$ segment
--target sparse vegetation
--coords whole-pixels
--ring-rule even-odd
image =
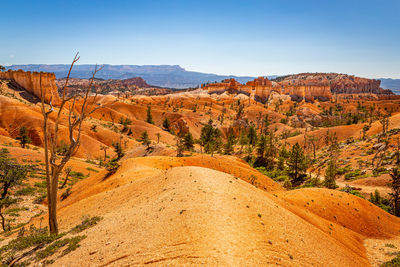
[[[26,127],[21,127],[19,130],[19,134],[16,138],[18,141],[19,139],[22,148],[25,148],[27,144],[31,143],[31,140],[29,136],[28,137],[28,132]]]

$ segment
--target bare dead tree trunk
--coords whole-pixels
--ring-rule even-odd
[[[3,214],[1,210],[1,207],[0,209],[0,213],[1,223],[3,231],[6,231],[5,223],[5,219]]]
[[[63,183],[59,188],[59,189],[63,189],[66,185],[68,181],[69,175],[72,170],[72,169],[71,167],[67,167],[65,171],[66,173],[66,175],[65,179]]]
[[[62,90],[62,96],[60,105],[57,114],[52,132],[49,131],[49,116],[54,110],[51,97],[49,103],[50,108],[46,108],[44,93],[42,86],[42,77],[40,74],[41,102],[41,108],[44,120],[43,128],[44,136],[45,162],[47,188],[49,229],[51,234],[58,234],[57,211],[57,196],[59,176],[66,164],[79,147],[82,128],[82,124],[86,117],[102,106],[96,106],[90,110],[89,95],[96,73],[102,68],[95,68],[89,85],[83,96],[77,93],[70,97],[66,97],[66,89],[68,85],[70,74],[74,65],[79,59],[77,52],[70,67],[68,75],[64,86]],[[65,109],[68,111],[68,124],[69,144],[67,149],[60,159],[57,154],[58,133],[61,117]],[[80,108],[76,107],[76,101],[82,99],[82,105]],[[96,93],[91,104],[95,104],[97,95]],[[68,104],[68,108],[65,107]]]
[[[107,149],[108,149],[110,148],[106,146],[102,146],[101,144],[100,149],[104,151],[104,163],[106,161],[107,157],[107,151],[106,153]]]

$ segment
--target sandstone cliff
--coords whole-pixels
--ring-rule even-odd
[[[392,98],[393,94],[390,90],[385,90],[380,87],[380,81],[378,80],[356,77],[351,75],[332,73],[304,73],[300,74],[279,77],[272,82],[266,78],[260,77],[243,85],[237,82],[233,79],[223,81],[220,83],[208,84],[203,87],[210,93],[222,93],[226,91],[232,93],[244,93],[248,95],[252,95],[257,99],[263,102],[267,101],[269,97],[273,92],[285,95],[289,95],[293,100],[305,100],[310,101],[319,100],[326,101],[332,99],[332,94],[360,94],[364,95],[368,94],[379,95],[380,98]]]
[[[289,85],[304,85],[304,84],[316,86],[322,86],[329,85],[332,93],[341,94],[361,94],[365,93],[376,94],[392,94],[392,92],[380,88],[380,81],[373,79],[362,78],[351,75],[332,73],[302,73],[298,74],[286,76],[279,79],[280,84]]]
[[[222,93],[226,91],[230,92],[231,93],[238,93],[239,87],[240,89],[241,84],[234,79],[233,78],[231,79],[225,79],[218,83],[205,84],[201,87],[206,90],[210,93]]]
[[[0,79],[5,79],[12,80],[32,94],[39,98],[41,97],[41,88],[40,83],[44,91],[44,97],[46,102],[49,102],[52,97],[54,104],[60,100],[55,82],[55,74],[51,73],[25,72],[21,70],[15,71],[10,70],[5,72],[0,72]]]

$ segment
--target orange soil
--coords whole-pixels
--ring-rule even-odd
[[[56,265],[76,264],[86,266],[88,262],[95,265],[108,264],[119,266],[128,264],[139,265],[180,265],[185,264],[232,265],[268,265],[275,264],[287,266],[311,265],[324,266],[369,266],[366,250],[363,245],[364,239],[379,238],[391,238],[399,235],[400,219],[390,215],[366,201],[349,194],[323,189],[303,189],[286,192],[281,190],[269,193],[229,174],[214,170],[220,168],[222,161],[229,167],[225,171],[237,172],[236,168],[245,168],[244,163],[230,164],[231,159],[222,157],[215,158],[198,156],[185,158],[154,157],[129,159],[124,162],[116,174],[104,179],[104,172],[76,184],[70,197],[60,203],[59,215],[61,228],[66,229],[78,223],[82,215],[104,216],[98,225],[84,232],[88,237],[81,243],[81,247],[67,256],[57,259]],[[203,164],[212,165],[208,168],[196,167]]]

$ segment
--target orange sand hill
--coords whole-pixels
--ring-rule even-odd
[[[103,180],[104,172],[75,184],[71,196],[61,203],[59,212],[61,228],[65,229],[77,224],[82,215],[102,216],[103,220],[85,232],[86,238],[77,250],[61,258],[56,258],[55,265],[77,265],[82,266],[108,264],[113,266],[134,265],[184,265],[193,264],[253,266],[257,265],[310,266],[369,266],[367,252],[363,245],[364,239],[396,237],[400,232],[400,219],[390,215],[366,201],[349,194],[323,189],[304,189],[287,192],[281,191],[267,192],[229,174],[239,172],[244,166],[234,164],[230,158],[217,158],[210,168],[196,167],[211,158],[187,158],[152,157],[125,160],[116,174]],[[218,162],[225,162],[228,167],[224,172],[217,171]],[[269,182],[271,187],[273,182],[266,178]]]
[[[22,103],[17,100],[1,96],[0,97],[0,126],[3,130],[5,135],[13,137],[15,139],[19,132],[20,127],[25,127],[28,129],[29,135],[34,145],[41,146],[43,142],[43,118],[40,109],[38,105],[27,105]],[[81,140],[81,144],[76,156],[84,158],[89,158],[94,159],[103,155],[103,153],[100,149],[101,145],[111,146],[112,142],[120,140],[120,135],[106,127],[103,127],[96,121],[89,120],[84,122]],[[60,130],[60,142],[68,140],[67,123],[66,117],[63,117]],[[127,147],[131,146],[137,142],[131,139],[126,139],[128,142]],[[53,112],[50,118],[50,126],[54,122],[56,114]],[[96,131],[92,131],[90,127],[94,124],[97,124]]]
[[[270,129],[277,129],[277,133],[298,131],[302,134],[306,129],[280,123],[281,119],[286,118],[283,114],[294,106],[291,101],[282,101],[281,106],[269,106],[255,101],[252,94],[264,86],[277,86],[264,79],[259,79],[257,83],[249,83],[251,94],[209,94],[201,90],[162,96],[137,96],[129,98],[119,98],[112,96],[99,96],[98,101],[105,106],[97,111],[83,124],[83,135],[80,149],[70,163],[74,169],[90,174],[88,178],[80,181],[72,187],[70,196],[59,202],[59,220],[61,231],[69,229],[79,223],[83,215],[102,216],[102,220],[95,226],[84,231],[86,237],[78,249],[63,257],[53,257],[56,266],[121,265],[229,265],[338,266],[367,266],[375,261],[371,253],[375,240],[379,239],[400,245],[393,240],[400,239],[400,219],[392,216],[362,199],[337,191],[321,189],[305,189],[285,192],[281,186],[252,168],[248,164],[233,156],[214,156],[199,155],[179,158],[164,155],[174,155],[174,136],[161,128],[164,118],[168,118],[175,133],[189,130],[196,139],[200,136],[201,128],[210,119],[214,120],[213,124],[225,133],[230,126],[239,128],[253,123],[260,129],[262,119],[266,113],[271,120]],[[13,98],[0,95],[0,143],[17,144],[15,139],[21,126],[26,126],[34,145],[40,146],[43,141],[42,126],[43,122],[39,106],[28,102],[17,95]],[[117,172],[106,179],[106,170],[97,169],[89,173],[90,165],[82,160],[104,157],[100,147],[122,139],[126,153]],[[333,103],[319,104],[300,103],[293,116],[314,116]],[[336,132],[340,140],[359,136],[363,124],[332,127],[329,131]],[[42,148],[26,149],[7,147],[13,156],[35,160],[43,159]],[[134,157],[146,154],[144,147],[135,140],[145,129],[149,134],[154,148],[153,157]],[[122,126],[119,122],[128,118],[132,121],[128,127],[133,133],[121,133]],[[394,114],[390,121],[390,128],[400,128],[400,114]],[[374,122],[367,135],[372,135],[381,131],[380,122]],[[60,140],[66,138],[66,118],[63,114]],[[382,108],[389,107],[398,112],[396,103],[376,102]],[[286,139],[291,144],[304,141],[304,134]],[[151,107],[154,124],[146,123],[147,107]],[[322,137],[328,129],[321,128],[307,133]],[[236,121],[239,105],[244,105],[243,117]],[[348,102],[344,107],[355,111],[357,102]],[[161,135],[160,144],[154,145],[157,132]],[[40,217],[35,217],[33,223],[40,224]],[[238,85],[230,81],[230,88]],[[107,153],[114,156],[110,148]]]
[[[351,137],[355,138],[359,138],[362,134],[362,129],[365,124],[355,124],[351,125],[345,125],[327,128],[323,128],[316,130],[307,132],[308,135],[317,136],[323,138],[329,130],[329,133],[333,134],[335,133],[339,141],[343,141]],[[376,121],[371,124],[371,128],[366,132],[366,136],[371,136],[382,132],[382,124],[378,121]],[[400,114],[397,114],[390,117],[389,122],[389,129],[400,128]],[[294,144],[297,142],[300,144],[304,144],[304,134],[289,138],[286,141],[290,144]]]

